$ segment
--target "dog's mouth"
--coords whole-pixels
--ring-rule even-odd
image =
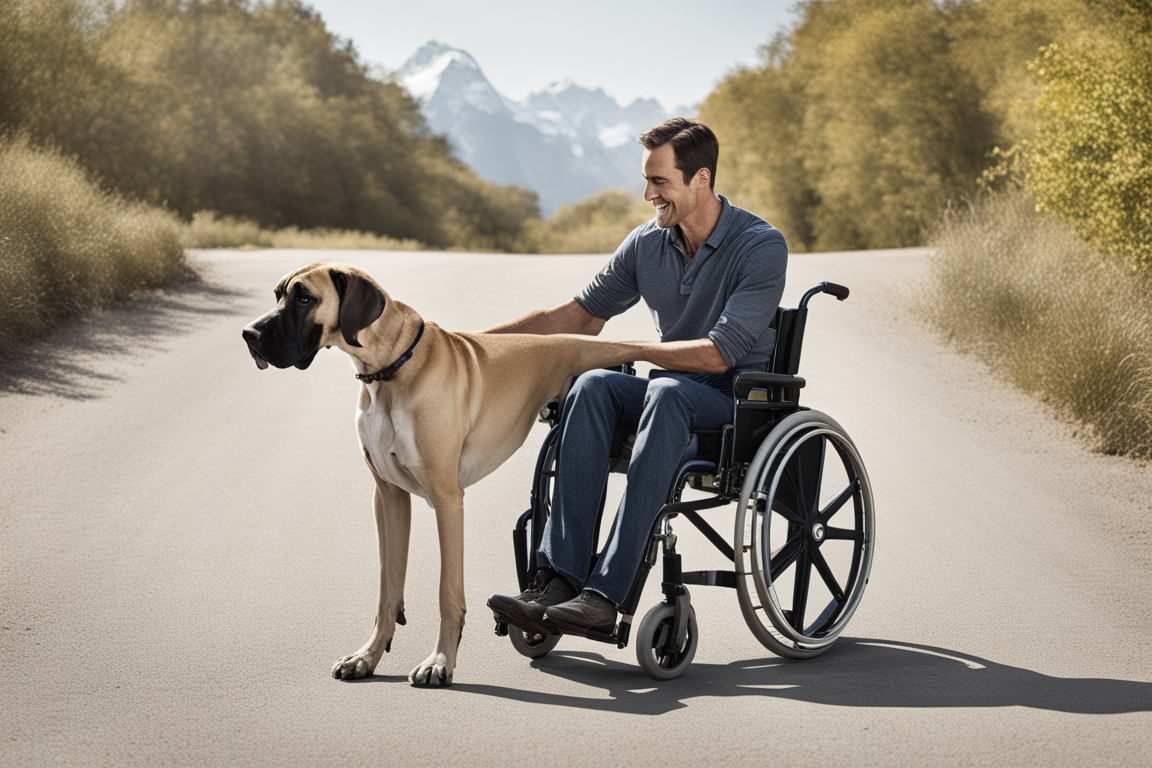
[[[256,350],[249,341],[248,346],[251,355],[257,365],[258,369],[263,370],[268,368],[269,364]]]

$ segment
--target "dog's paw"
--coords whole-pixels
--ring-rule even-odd
[[[334,678],[348,680],[360,678],[370,674],[374,671],[376,664],[366,653],[359,653],[343,657],[334,664],[331,673]]]
[[[434,686],[438,687],[447,686],[452,684],[453,668],[443,653],[434,653],[415,668],[409,676],[409,682],[415,686]]]

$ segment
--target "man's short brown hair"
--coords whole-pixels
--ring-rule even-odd
[[[701,168],[708,169],[710,176],[710,188],[714,189],[719,148],[718,141],[712,130],[697,120],[680,117],[675,117],[654,126],[640,135],[637,140],[648,150],[652,151],[668,143],[672,144],[676,166],[684,175],[684,181],[687,185]]]

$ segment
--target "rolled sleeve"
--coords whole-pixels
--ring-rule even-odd
[[[787,263],[787,247],[782,237],[777,235],[755,244],[743,262],[736,288],[729,298],[717,323],[708,333],[708,337],[715,345],[730,368],[735,368],[757,341],[766,333],[774,333],[769,328],[782,297]]]
[[[636,238],[638,230],[634,230],[624,241],[604,267],[574,299],[581,307],[594,316],[605,320],[622,313],[636,304],[641,299],[636,273]]]

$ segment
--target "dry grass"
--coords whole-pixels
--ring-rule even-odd
[[[932,260],[931,289],[920,310],[929,321],[963,350],[975,354],[1015,385],[1053,406],[1063,417],[1085,426],[1098,451],[1152,459],[1152,274],[1134,275],[1122,264],[1104,259],[1086,247],[1067,226],[1048,215],[1035,212],[1035,204],[1023,191],[1013,190],[980,198],[969,206],[951,211],[929,239],[936,252]]]
[[[273,230],[262,228],[253,221],[226,216],[220,216],[210,211],[202,211],[195,214],[191,223],[183,230],[182,241],[186,248],[273,248],[336,249],[393,250],[418,250],[422,245],[414,240],[401,240],[366,232],[323,228],[302,230],[295,227]]]
[[[25,140],[0,139],[0,283],[6,287],[6,298],[0,304],[0,342],[19,341],[44,332],[67,317],[114,303],[135,291],[162,287],[194,276],[185,261],[179,238],[181,226],[175,215],[140,203],[131,203],[97,188],[75,162],[53,153],[31,148]]]

